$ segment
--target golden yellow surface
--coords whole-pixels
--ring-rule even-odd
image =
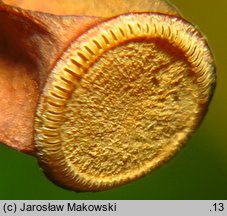
[[[199,123],[203,116],[210,98],[215,81],[213,60],[204,40],[193,26],[177,18],[154,14],[135,14],[121,16],[98,25],[77,39],[63,55],[53,70],[47,83],[42,98],[38,107],[36,122],[36,140],[40,163],[47,175],[58,184],[74,190],[103,190],[129,182],[144,175],[160,165],[171,157],[187,140]]]

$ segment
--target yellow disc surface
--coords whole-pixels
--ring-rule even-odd
[[[130,14],[117,17],[102,23],[91,29],[72,43],[55,66],[48,80],[37,110],[36,125],[36,143],[39,153],[39,160],[46,174],[58,184],[74,190],[103,190],[129,182],[142,176],[159,166],[173,156],[177,151],[187,140],[200,122],[207,108],[215,82],[213,59],[202,36],[190,24],[175,17],[168,17],[158,14]]]

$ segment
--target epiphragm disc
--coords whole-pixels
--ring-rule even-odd
[[[80,190],[95,191],[108,189],[131,181],[143,176],[158,167],[174,155],[188,139],[200,123],[209,103],[215,83],[214,63],[212,56],[204,38],[192,25],[180,18],[151,13],[122,15],[99,24],[76,39],[64,53],[53,69],[47,82],[37,110],[35,127],[36,133],[35,139],[40,163],[48,177],[61,186],[74,190]]]

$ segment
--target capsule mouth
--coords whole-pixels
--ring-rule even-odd
[[[76,39],[65,52],[52,71],[45,87],[37,109],[35,124],[36,135],[35,139],[38,152],[38,159],[48,177],[61,186],[74,190],[98,191],[108,189],[134,180],[148,173],[158,167],[173,156],[189,138],[199,124],[207,107],[215,79],[213,59],[205,40],[192,25],[178,18],[159,14],[140,13],[142,14],[130,14],[119,16],[97,25]]]

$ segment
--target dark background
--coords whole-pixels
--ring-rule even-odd
[[[185,18],[198,26],[207,37],[216,59],[218,76],[218,83],[214,97],[210,106],[209,111],[204,121],[193,137],[183,149],[167,164],[143,178],[137,181],[121,187],[107,191],[92,193],[79,193],[68,191],[56,186],[45,177],[41,171],[35,158],[10,149],[0,144],[0,199],[227,199],[227,95],[227,71],[226,73],[227,63],[226,53],[227,51],[227,15],[226,11],[227,5],[227,0],[204,1],[190,0],[172,0],[171,2],[179,8]]]

